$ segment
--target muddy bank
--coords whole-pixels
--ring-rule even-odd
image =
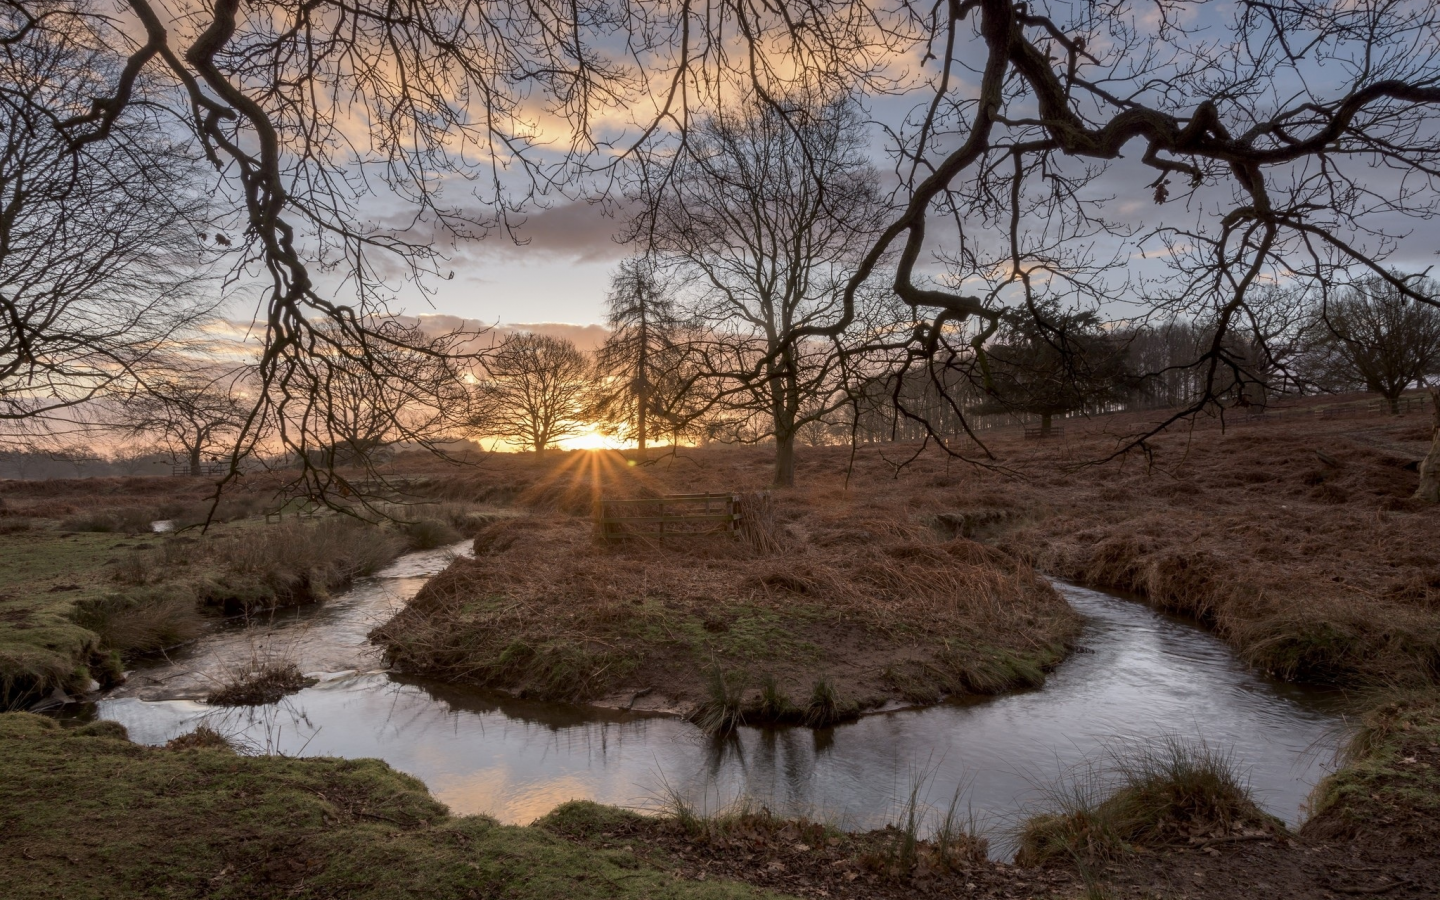
[[[693,717],[711,732],[741,724],[792,723],[822,727],[885,705],[933,703],[948,695],[989,694],[1043,684],[1045,672],[1063,660],[1079,628],[1079,616],[1025,562],[964,539],[950,539],[912,521],[815,513],[799,518],[763,551],[729,537],[668,543],[596,542],[589,521],[557,514],[500,522],[477,537],[475,558],[457,561],[425,586],[399,615],[372,634],[398,671],[507,691],[517,697],[674,712]]]

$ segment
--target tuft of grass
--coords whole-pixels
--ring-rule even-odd
[[[969,787],[969,781],[963,781],[956,788],[932,836],[935,861],[939,869],[944,872],[953,872],[968,866],[982,864],[988,861],[989,840],[980,836],[982,831],[981,824],[972,808],[967,805],[962,810],[961,802]]]
[[[635,812],[592,802],[575,800],[562,804],[544,816],[532,823],[532,827],[538,828],[572,839],[582,840],[604,835],[622,834],[634,830],[645,821],[643,816]]]
[[[1282,824],[1258,808],[1229,756],[1202,743],[1191,744],[1169,736],[1156,745],[1138,746],[1114,753],[1108,769],[1093,769],[1048,789],[1048,809],[1023,823],[1016,860],[1022,865],[1037,866],[1060,860],[1091,862],[1115,859],[1134,846],[1157,847],[1188,840],[1192,836],[1230,833],[1246,829],[1283,830]]]
[[[736,672],[726,673],[717,665],[712,667],[706,681],[707,697],[690,717],[692,722],[709,735],[722,735],[730,733],[744,723],[743,700],[747,679],[743,673]]]
[[[189,750],[208,749],[235,752],[235,746],[229,739],[209,725],[201,724],[191,731],[170,740],[165,744],[167,750]]]
[[[412,550],[425,550],[434,549],[458,542],[464,537],[451,523],[437,519],[427,518],[403,526],[402,530]]]
[[[900,811],[899,821],[892,827],[896,838],[892,846],[890,863],[893,872],[908,875],[915,870],[920,839],[920,830],[925,816],[921,806],[920,793],[925,781],[924,777],[912,777],[909,791]]]
[[[217,706],[255,706],[276,703],[286,695],[297,692],[315,683],[315,679],[307,678],[293,662],[267,662],[252,664],[233,674],[206,698],[208,703]]]
[[[802,720],[806,726],[814,728],[826,728],[838,723],[858,718],[859,712],[858,704],[852,701],[842,701],[835,687],[828,678],[822,677],[815,681],[810,698],[802,714]]]
[[[969,784],[958,785],[943,813],[932,808],[926,800],[927,789],[935,770],[922,768],[911,771],[908,789],[900,801],[895,820],[878,834],[883,839],[878,848],[868,854],[868,867],[893,877],[905,879],[951,874],[988,861],[988,841],[979,835],[980,830],[973,814],[961,808],[961,802]],[[938,822],[926,838],[927,824],[934,813]]]
[[[755,710],[756,718],[761,721],[778,723],[788,721],[797,717],[800,713],[793,705],[786,694],[780,688],[774,675],[767,674],[761,678],[759,701]]]

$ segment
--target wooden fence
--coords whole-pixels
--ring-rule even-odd
[[[1024,438],[1027,440],[1034,440],[1058,438],[1064,437],[1065,429],[1063,425],[1056,424],[1052,424],[1050,431],[1045,433],[1042,425],[1024,425]]]
[[[213,462],[215,463],[199,463],[198,470],[194,474],[201,476],[209,476],[226,474],[230,468],[228,463]],[[192,476],[191,466],[187,463],[174,463],[171,468],[171,476]]]
[[[656,498],[633,500],[600,499],[595,506],[595,521],[598,534],[607,541],[632,537],[663,538],[709,536],[736,532],[741,518],[741,496],[729,493],[667,495]]]

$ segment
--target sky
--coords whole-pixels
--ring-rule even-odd
[[[560,202],[529,215],[518,230],[524,245],[502,234],[493,234],[484,239],[442,249],[455,278],[426,282],[434,292],[428,299],[416,288],[401,290],[394,311],[408,315],[446,314],[494,325],[534,323],[602,324],[605,319],[605,300],[612,271],[627,252],[613,237],[623,227],[620,219],[605,214],[600,206],[583,202]]]
[[[453,279],[427,279],[428,292],[408,283],[399,287],[390,311],[409,316],[453,316],[484,325],[597,324],[605,320],[605,298],[611,273],[627,252],[614,238],[625,224],[600,205],[558,199],[545,208],[533,210],[518,228],[523,245],[502,233],[458,245],[444,237],[435,246],[446,258],[438,267],[453,272]],[[1234,203],[1231,184],[1223,184],[1192,197],[1179,197],[1163,207],[1155,203],[1150,185],[1156,174],[1138,163],[1143,149],[1136,142],[1086,189],[1087,196],[1105,198],[1104,216],[1142,231],[1161,223],[1184,224],[1209,218]],[[1409,234],[1388,262],[1410,272],[1434,266],[1440,246],[1440,230],[1394,217],[1372,218],[1395,235]],[[1295,101],[1289,92],[1308,88],[1325,96],[1328,78],[1312,65],[1278,76],[1273,87],[1286,106]],[[1160,248],[1152,241],[1145,256],[1132,240],[1113,247],[1125,253],[1128,272],[1163,279],[1166,275],[1153,252]],[[926,93],[872,101],[871,112],[879,122],[895,127]],[[1228,4],[1185,9],[1185,15],[1198,15],[1196,41],[1225,36],[1223,29],[1211,34],[1206,28],[1217,25]],[[1384,198],[1400,186],[1397,175],[1378,168],[1367,176],[1368,185]],[[945,250],[951,245],[943,217],[935,217],[926,250]],[[871,142],[876,166],[886,173],[891,164],[882,151],[888,143],[875,127]],[[376,221],[408,218],[377,198]],[[984,244],[997,238],[998,234],[971,234],[971,241]],[[937,274],[940,267],[932,260],[922,261],[922,268]],[[1045,221],[1029,221],[1026,230],[1044,231]],[[1096,248],[1101,259],[1109,255],[1104,237]],[[1115,310],[1111,314],[1122,318],[1127,311]],[[961,72],[961,82],[974,76]]]

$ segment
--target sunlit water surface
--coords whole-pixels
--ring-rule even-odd
[[[679,719],[501,699],[484,693],[386,672],[366,634],[397,611],[458,549],[410,554],[330,603],[211,634],[165,663],[134,673],[128,685],[95,704],[99,716],[125,724],[133,740],[156,745],[206,722],[260,750],[289,754],[379,758],[419,778],[458,814],[484,813],[510,823],[528,823],[569,799],[655,809],[674,792],[711,811],[743,796],[778,813],[820,816],[848,828],[880,827],[893,820],[916,779],[928,804],[941,809],[963,788],[961,807],[999,838],[1044,797],[1044,790],[1122,748],[1169,736],[1204,743],[1230,755],[1263,806],[1292,824],[1300,818],[1307,793],[1331,765],[1344,734],[1339,696],[1269,680],[1244,667],[1220,641],[1199,629],[1126,599],[1063,584],[1057,585],[1087,621],[1080,651],[1054,671],[1042,689],[997,698],[872,715],[834,729],[744,728],[728,739],[711,739]],[[256,656],[290,659],[321,682],[270,707],[213,709],[198,700],[224,673]]]

